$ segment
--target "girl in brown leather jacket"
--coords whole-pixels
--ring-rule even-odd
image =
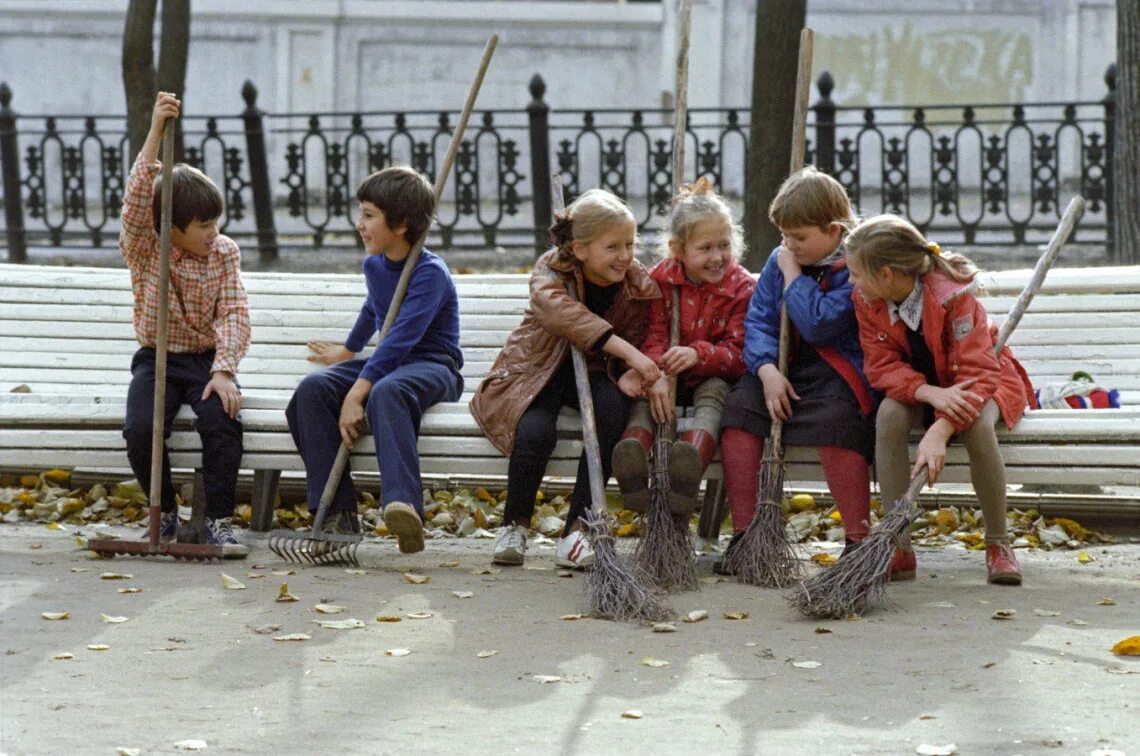
[[[512,333],[469,405],[471,412],[493,444],[510,457],[503,532],[494,546],[494,563],[522,565],[537,492],[557,439],[556,423],[562,406],[579,406],[569,346],[578,347],[586,356],[605,478],[609,478],[612,452],[626,425],[630,400],[618,387],[616,380],[631,367],[650,387],[661,374],[653,361],[632,345],[642,343],[650,301],[661,297],[659,288],[635,257],[636,223],[630,208],[608,190],[589,190],[556,217],[551,232],[555,247],[538,258],[530,279],[530,302],[521,324]],[[580,458],[566,524],[555,555],[558,565],[583,568],[591,564],[594,556],[577,522],[590,504],[586,456]],[[568,296],[567,281],[574,281],[577,300]]]

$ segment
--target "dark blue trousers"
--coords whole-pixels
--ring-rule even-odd
[[[237,478],[243,451],[241,422],[228,416],[219,397],[213,393],[204,403],[200,398],[210,380],[215,352],[196,354],[168,353],[164,429],[166,439],[171,433],[173,420],[182,404],[189,404],[196,415],[195,426],[202,443],[202,468],[206,499],[205,516],[209,518],[230,517],[234,512]],[[150,491],[154,390],[156,374],[156,351],[152,348],[140,348],[133,357],[123,433],[130,465],[145,493]],[[171,479],[169,454],[164,444],[161,487],[163,511],[175,511],[175,493]]]
[[[399,501],[411,504],[423,517],[422,486],[417,441],[422,415],[430,406],[443,401],[457,401],[463,389],[463,378],[452,365],[413,358],[401,365],[373,385],[365,407],[365,414],[374,439],[381,478],[382,504]],[[286,410],[288,425],[305,464],[308,506],[315,511],[342,441],[338,424],[342,403],[364,367],[365,360],[357,359],[340,363],[309,375],[300,383]],[[350,475],[346,472],[339,485],[329,511],[356,511],[356,492]]]

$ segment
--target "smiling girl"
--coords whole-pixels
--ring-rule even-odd
[[[509,458],[507,499],[503,519],[504,527],[494,547],[493,562],[521,566],[535,504],[535,497],[557,439],[557,419],[563,406],[579,406],[569,347],[578,347],[586,358],[595,411],[604,478],[609,478],[611,453],[627,421],[629,399],[618,387],[617,378],[632,368],[646,385],[654,383],[660,374],[656,364],[633,345],[642,342],[650,301],[660,298],[660,290],[634,256],[637,226],[629,207],[609,191],[590,189],[556,217],[550,233],[555,246],[537,260],[530,278],[530,301],[521,324],[514,330],[470,403],[470,410],[491,442]],[[556,564],[581,568],[591,565],[594,555],[577,522],[589,505],[588,471],[585,452],[580,459],[565,528],[556,550]],[[573,282],[578,298],[569,296],[567,282]]]

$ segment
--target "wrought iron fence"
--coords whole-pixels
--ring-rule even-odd
[[[1080,239],[1112,245],[1111,186],[1115,72],[1106,73],[1107,94],[1101,101],[929,106],[843,107],[830,100],[835,84],[827,72],[819,77],[809,128],[808,161],[838,178],[860,213],[892,212],[904,215],[941,242],[977,245],[1028,244],[1046,241],[1065,203],[1064,194],[1081,192],[1090,202],[1080,230]],[[226,195],[223,231],[243,242],[255,241],[264,258],[276,257],[278,246],[354,245],[355,187],[368,172],[397,162],[409,164],[434,180],[457,116],[447,111],[267,114],[257,108],[257,89],[247,81],[241,93],[246,105],[241,114],[183,117],[185,160],[209,173]],[[524,109],[477,112],[460,150],[430,243],[437,248],[545,245],[550,216],[549,184],[552,171],[561,174],[569,198],[598,185],[629,200],[644,233],[658,230],[671,198],[671,110],[552,109],[545,99],[545,83],[536,75],[528,85],[530,100]],[[9,261],[24,260],[26,245],[104,245],[114,240],[129,161],[124,116],[21,115],[11,109],[12,90],[0,83],[0,157]],[[692,109],[687,126],[686,177],[708,175],[730,200],[742,205],[749,134],[747,108]]]

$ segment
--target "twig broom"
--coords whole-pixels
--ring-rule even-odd
[[[773,416],[759,476],[758,494],[754,516],[735,548],[727,554],[724,563],[725,571],[736,575],[739,581],[765,587],[786,588],[802,576],[802,566],[787,534],[782,508],[784,484],[784,453],[782,437],[783,422]],[[806,127],[814,31],[805,27],[801,32],[799,49],[790,174],[803,168],[806,143]],[[786,376],[791,326],[785,303],[781,308],[778,365],[781,374]]]
[[[794,607],[806,617],[839,619],[862,613],[885,603],[890,563],[899,538],[908,531],[918,514],[917,498],[927,478],[927,469],[924,465],[911,480],[906,492],[857,547],[847,549],[835,565],[802,583],[787,597]],[[995,354],[999,354],[1040,288],[1049,269],[1071,234],[1084,210],[1085,200],[1078,196],[1070,202],[1049,244],[1036,265],[1030,280],[1002,324],[995,343]]]

